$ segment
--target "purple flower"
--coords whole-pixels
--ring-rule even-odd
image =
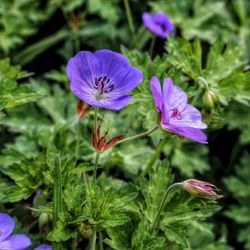
[[[31,241],[26,235],[22,234],[15,234],[11,235],[15,226],[15,222],[14,221],[9,215],[4,213],[0,213],[0,249],[3,250],[22,250],[28,248],[32,243]]]
[[[86,51],[82,51],[76,54],[74,57],[69,60],[66,71],[68,77],[71,83],[70,84],[71,91],[80,99],[92,106],[115,110],[119,110],[129,103],[133,99],[131,96],[127,96],[130,92],[140,84],[143,79],[143,75],[139,68],[131,67],[127,58],[120,54],[109,50],[99,50],[94,53]]]
[[[193,106],[187,103],[187,96],[185,92],[179,87],[173,84],[171,78],[164,78],[163,89],[161,87],[159,80],[156,76],[153,76],[150,82],[150,86],[154,99],[157,109],[160,114],[161,121],[160,122],[163,129],[173,133],[177,133],[182,137],[186,137],[194,141],[205,144],[207,143],[207,138],[205,134],[200,130],[207,128],[206,124],[202,122],[202,117],[200,111]]]
[[[164,39],[168,38],[167,37],[167,33],[173,33],[174,27],[173,23],[171,21],[167,15],[163,13],[157,13],[154,15],[153,16],[146,12],[145,12],[142,17],[144,25],[149,30],[156,35]]]
[[[41,245],[36,248],[33,250],[52,250],[52,246],[48,245]]]

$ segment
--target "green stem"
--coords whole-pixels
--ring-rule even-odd
[[[130,7],[129,2],[129,0],[124,0],[125,9],[127,17],[130,30],[133,35],[135,33],[135,29],[133,20]]]
[[[53,228],[55,228],[59,217],[59,215],[62,211],[62,185],[61,166],[61,161],[60,156],[58,153],[55,157],[55,161],[54,180],[53,201]],[[53,246],[53,250],[61,250],[62,248],[62,243],[60,242],[53,242],[52,245]]]
[[[156,40],[156,38],[157,37],[153,36],[150,44],[149,53],[151,57],[153,56],[153,52]]]
[[[117,142],[116,145],[121,144],[125,142],[126,142],[140,138],[150,134],[156,130],[158,129],[158,125],[150,129],[149,130],[142,133],[138,134],[137,135],[126,138]]]
[[[94,226],[93,229],[93,234],[91,240],[90,250],[96,250],[96,226]]]
[[[103,243],[103,235],[101,231],[99,231],[98,235],[99,233],[99,250],[104,250]]]
[[[143,176],[148,173],[150,169],[154,166],[155,163],[158,159],[159,158],[162,151],[167,141],[165,137],[163,140],[161,140],[157,147],[157,148],[152,158],[146,167],[142,172],[141,175]]]
[[[94,112],[94,132],[95,134],[97,129],[98,123],[98,107],[95,107]]]
[[[79,155],[80,143],[80,119],[78,119],[76,125],[76,147],[75,154],[76,152],[76,157],[77,159]]]
[[[93,174],[94,184],[96,184],[97,174],[98,163],[100,155],[100,152],[96,152],[95,162],[94,167]]]
[[[75,51],[76,53],[80,51],[80,43],[79,32],[77,29],[74,33],[74,37],[75,47]]]
[[[181,183],[175,183],[171,185],[170,185],[166,191],[165,192],[161,201],[159,208],[157,212],[157,214],[152,224],[151,231],[153,232],[156,228],[158,226],[159,220],[161,213],[164,209],[165,201],[166,203],[167,196],[172,189],[178,186],[180,186],[183,184]]]
[[[74,239],[72,239],[72,241],[71,250],[76,250],[77,248],[76,240]]]

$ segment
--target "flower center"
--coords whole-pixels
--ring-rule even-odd
[[[99,94],[108,93],[112,91],[114,87],[114,85],[110,79],[106,76],[102,76],[98,78],[96,77],[94,80],[94,88],[99,91],[98,92]]]
[[[174,119],[175,118],[179,120],[181,119],[181,114],[178,109],[179,108],[173,108],[175,109],[171,109],[169,112],[169,115],[170,119]]]

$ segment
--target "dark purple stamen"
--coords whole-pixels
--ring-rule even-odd
[[[170,112],[170,118],[175,118],[179,120],[181,119],[181,114],[178,109],[179,108],[173,108],[175,109],[171,109]]]
[[[98,78],[95,78],[94,81],[94,88],[97,89],[100,94],[107,93],[111,92],[113,90],[114,86],[114,84],[112,84],[110,79],[106,76],[102,76]]]

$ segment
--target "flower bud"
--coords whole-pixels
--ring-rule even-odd
[[[77,107],[77,114],[78,118],[82,118],[88,114],[90,112],[91,108],[89,105],[81,100],[78,100]]]
[[[185,180],[182,184],[183,188],[193,196],[206,199],[214,200],[222,198],[223,196],[216,193],[216,191],[219,191],[216,186],[210,183],[194,179],[187,179],[189,180]]]
[[[202,101],[205,107],[205,108],[209,109],[213,109],[215,104],[218,102],[218,96],[211,90],[207,91],[202,97]]]
[[[49,214],[43,212],[43,213],[40,214],[39,218],[38,222],[39,220],[39,225],[40,231],[45,225],[46,227],[49,223],[51,219]]]
[[[93,232],[93,226],[91,224],[87,223],[81,223],[79,227],[78,228],[81,235],[86,238],[90,238],[92,236]]]

